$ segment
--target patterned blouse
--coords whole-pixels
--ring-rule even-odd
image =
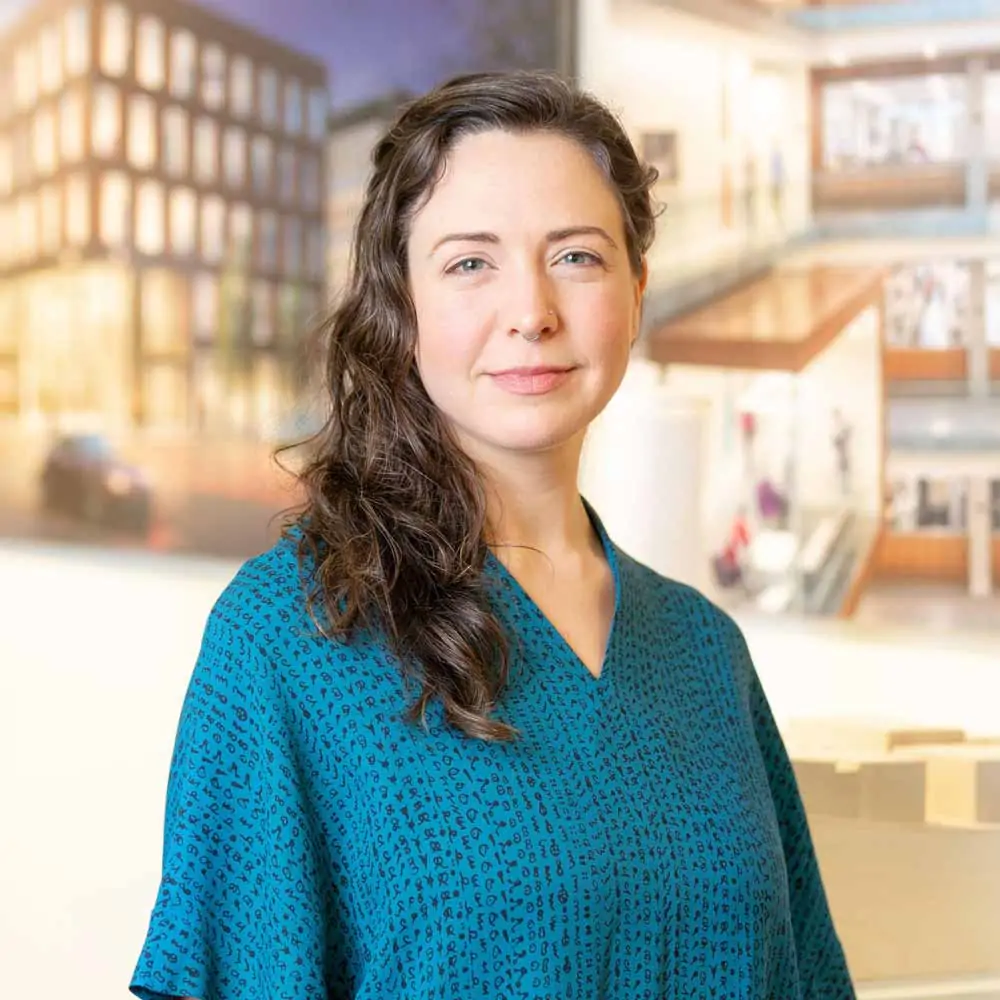
[[[515,743],[486,743],[449,728],[434,701],[423,729],[401,718],[414,693],[384,645],[373,641],[338,642],[319,637],[306,612],[293,538],[244,564],[209,616],[180,719],[169,778],[161,883],[130,989],[141,1000],[179,997],[225,1000],[852,1000],[855,994],[826,900],[793,773],[741,633],[731,619],[697,592],[653,572],[617,549],[591,511],[615,576],[616,608],[603,668],[596,680],[510,574],[491,556],[485,571],[492,602],[512,641],[511,677],[494,715],[521,731]]]

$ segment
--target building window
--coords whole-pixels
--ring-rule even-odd
[[[211,343],[215,339],[218,325],[219,305],[218,279],[210,272],[202,272],[194,276],[192,283],[192,323],[194,336],[200,343]]]
[[[5,123],[13,113],[14,107],[14,70],[12,62],[0,62],[0,123]]]
[[[76,246],[86,245],[90,238],[90,189],[89,180],[86,175],[74,175],[67,179],[65,191],[66,210],[65,215],[66,239],[69,244]]]
[[[10,136],[0,134],[0,196],[7,196],[14,190],[14,167],[13,144]]]
[[[907,533],[927,531],[938,533],[965,533],[968,529],[968,481],[960,477],[932,479],[906,477],[895,480],[891,485],[890,522],[892,532]]]
[[[60,140],[60,154],[63,161],[69,163],[79,162],[85,155],[85,109],[83,92],[77,88],[65,92],[60,100],[59,120]]]
[[[38,92],[36,51],[35,46],[23,45],[14,52],[14,104],[17,109],[22,110],[30,109],[36,103]]]
[[[89,12],[86,7],[81,6],[73,8],[66,12],[64,23],[64,48],[66,73],[68,77],[75,77],[86,73],[90,67],[90,23]]]
[[[312,154],[305,154],[300,157],[299,181],[300,187],[300,204],[305,208],[314,210],[318,208],[320,203],[320,159],[318,155]]]
[[[276,324],[276,337],[286,343],[294,343],[299,330],[298,326],[301,294],[299,286],[295,284],[286,284],[281,287],[278,294]]]
[[[170,249],[173,254],[180,256],[187,256],[194,253],[197,239],[197,202],[195,192],[188,188],[176,188],[171,192],[169,206]]]
[[[278,123],[278,80],[276,72],[269,68],[262,68],[258,75],[258,113],[261,123],[266,127],[275,127]]]
[[[181,99],[188,99],[193,96],[196,76],[196,41],[194,35],[186,30],[175,30],[171,36],[170,45],[170,72],[169,89],[172,96]]]
[[[295,135],[301,133],[303,124],[302,89],[298,80],[286,80],[284,87],[284,130],[290,134]]]
[[[184,356],[187,336],[182,317],[185,312],[181,300],[186,280],[170,268],[145,268],[141,280],[140,308],[141,312],[142,346],[146,356]],[[159,407],[160,412],[176,408],[168,405]],[[176,389],[167,378],[165,389]],[[162,371],[166,374],[172,370],[167,366],[163,366]],[[169,394],[175,397],[181,395],[175,391]]]
[[[276,269],[277,259],[278,226],[275,213],[268,211],[257,212],[257,269],[270,273]]]
[[[291,277],[298,277],[302,269],[302,228],[300,220],[295,217],[285,217],[283,225],[283,237],[282,260],[284,275]]]
[[[120,155],[122,147],[122,112],[120,91],[114,86],[106,83],[95,83],[93,93],[92,126],[91,144],[94,155],[109,158]]]
[[[166,70],[165,65],[165,33],[163,23],[157,18],[150,16],[142,16],[138,22],[137,35],[136,78],[140,85],[150,90],[159,90],[164,86]]]
[[[229,107],[232,114],[238,117],[246,117],[250,115],[253,105],[253,68],[249,59],[244,56],[233,56],[230,61]]]
[[[57,22],[45,25],[40,31],[38,43],[39,77],[39,88],[42,93],[50,94],[57,91],[62,86],[63,78],[63,63],[61,25]]]
[[[211,118],[203,117],[196,120],[194,132],[194,175],[197,180],[206,184],[214,183],[217,177],[218,141],[216,124]]]
[[[155,164],[157,157],[157,111],[155,102],[151,97],[141,94],[135,94],[130,98],[128,134],[128,159],[135,168],[141,170],[151,170]]]
[[[131,188],[128,176],[122,172],[111,171],[104,174],[101,180],[100,203],[100,231],[101,241],[108,246],[121,248],[126,246],[131,226]]]
[[[225,249],[225,204],[221,198],[213,195],[203,198],[201,205],[201,256],[206,262],[215,263],[222,259]]]
[[[113,77],[122,77],[127,73],[131,55],[131,19],[127,8],[118,3],[111,3],[104,7],[100,52],[101,67],[104,73]]]
[[[253,288],[253,311],[252,338],[255,344],[262,346],[270,344],[273,340],[274,326],[274,302],[273,289],[270,283],[263,281],[255,281]]]
[[[294,148],[284,145],[280,150],[278,156],[278,176],[279,198],[284,204],[289,205],[293,203],[296,191],[296,154]]]
[[[163,253],[165,241],[165,209],[163,188],[160,182],[148,179],[140,182],[136,193],[136,213],[135,218],[136,228],[135,241],[137,249],[143,254],[154,255]]]
[[[24,263],[34,259],[38,252],[38,235],[37,203],[34,195],[23,195],[17,201],[17,259]]]
[[[55,114],[52,106],[47,106],[36,114],[34,121],[33,152],[36,174],[42,177],[50,176],[55,171],[57,164],[57,153],[58,145]]]
[[[211,110],[220,110],[225,102],[225,87],[226,59],[225,54],[220,46],[210,43],[203,48],[201,62],[201,99],[205,106]]]
[[[306,266],[308,275],[311,280],[321,281],[325,270],[325,231],[323,225],[318,223],[308,226],[308,233],[306,255]]]
[[[234,126],[227,129],[224,137],[223,160],[226,183],[232,187],[239,188],[245,183],[246,171],[246,137],[243,129]]]
[[[16,248],[14,242],[17,224],[15,204],[11,201],[6,203],[0,202],[0,232],[9,234],[9,238],[5,240],[0,240],[0,269],[16,263]],[[4,327],[0,325],[0,337],[3,337]],[[5,327],[8,331],[12,328],[8,322]],[[0,323],[4,322],[1,318]]]
[[[12,143],[12,160],[14,184],[15,188],[23,186],[31,182],[33,176],[32,138],[27,121],[23,121],[13,130]]]
[[[987,75],[985,86],[983,120],[985,128],[985,148],[987,159],[995,162],[1000,160],[1000,72],[992,72]]]
[[[162,113],[162,141],[163,149],[162,160],[165,172],[172,177],[178,178],[185,177],[189,168],[189,142],[187,113],[183,108],[172,106],[166,108]]]
[[[965,76],[935,74],[925,76],[829,82],[822,87],[822,116],[823,168],[827,171],[843,172],[887,165],[898,166],[956,162],[965,157],[968,110],[967,82]]]
[[[254,136],[252,147],[252,171],[253,189],[257,194],[265,195],[270,193],[272,184],[272,145],[270,139],[262,135]]]
[[[325,137],[327,124],[328,108],[328,100],[326,90],[322,88],[313,88],[309,91],[308,106],[308,136],[315,141],[320,141]]]
[[[230,207],[229,216],[229,242],[228,249],[229,255],[238,267],[243,268],[249,265],[253,234],[253,219],[251,207],[245,203],[236,203]]]
[[[62,241],[62,210],[60,194],[60,188],[53,184],[41,189],[39,202],[40,222],[40,238],[41,250],[43,254],[56,254],[60,248]]]

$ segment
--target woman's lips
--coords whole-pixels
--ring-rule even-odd
[[[515,395],[541,395],[552,391],[566,382],[575,369],[570,367],[534,366],[489,373],[490,377],[497,386]]]

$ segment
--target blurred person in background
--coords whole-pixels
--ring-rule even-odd
[[[603,105],[550,74],[518,73],[459,77],[407,106],[374,150],[348,291],[326,325],[326,378],[332,412],[301,475],[308,499],[275,547],[245,564],[213,607],[184,703],[169,776],[162,879],[130,990],[142,999],[259,1000],[272,997],[391,1000],[572,997],[577,1000],[708,997],[845,1000],[855,995],[830,915],[793,773],[742,635],[732,619],[694,590],[658,575],[620,551],[576,487],[584,434],[621,384],[637,336],[654,227],[653,171],[641,164],[621,125]]]

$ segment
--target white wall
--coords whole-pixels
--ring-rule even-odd
[[[620,114],[634,141],[645,131],[677,131],[679,140],[680,177],[676,187],[662,186],[657,196],[669,206],[661,222],[661,237],[651,257],[654,280],[684,269],[685,259],[746,250],[746,232],[727,232],[722,225],[723,174],[730,170],[737,212],[742,199],[747,149],[756,153],[759,200],[766,201],[771,147],[777,142],[783,153],[787,183],[785,227],[790,231],[800,227],[809,217],[810,109],[806,53],[793,45],[686,15],[655,3],[617,0],[580,0],[580,81]],[[785,234],[776,230],[770,235],[779,241]],[[724,116],[730,121],[728,135],[724,131]]]
[[[877,310],[873,307],[863,313],[808,365],[798,378],[797,433],[798,496],[806,507],[828,507],[838,493],[836,456],[832,443],[833,430],[832,411],[838,407],[853,430],[851,445],[852,465],[852,506],[876,517],[882,509],[881,482],[884,459],[883,434],[881,353]]]
[[[723,546],[738,508],[746,504],[753,519],[753,482],[746,472],[739,428],[739,415],[747,409],[757,416],[753,480],[767,477],[783,490],[792,455],[799,502],[808,508],[829,509],[839,502],[839,479],[833,442],[832,408],[839,407],[853,430],[851,507],[875,517],[881,512],[881,481],[883,458],[881,361],[876,310],[863,314],[801,373],[764,372],[685,365],[670,366],[661,377],[663,392],[678,400],[697,400],[704,409],[700,489],[702,504],[699,526],[703,548],[711,555]]]
[[[581,491],[597,510],[612,538],[627,552],[662,574],[702,589],[709,585],[709,551],[702,531],[708,406],[696,399],[675,397],[663,388],[661,367],[635,359],[617,395],[589,430],[580,476]]]

